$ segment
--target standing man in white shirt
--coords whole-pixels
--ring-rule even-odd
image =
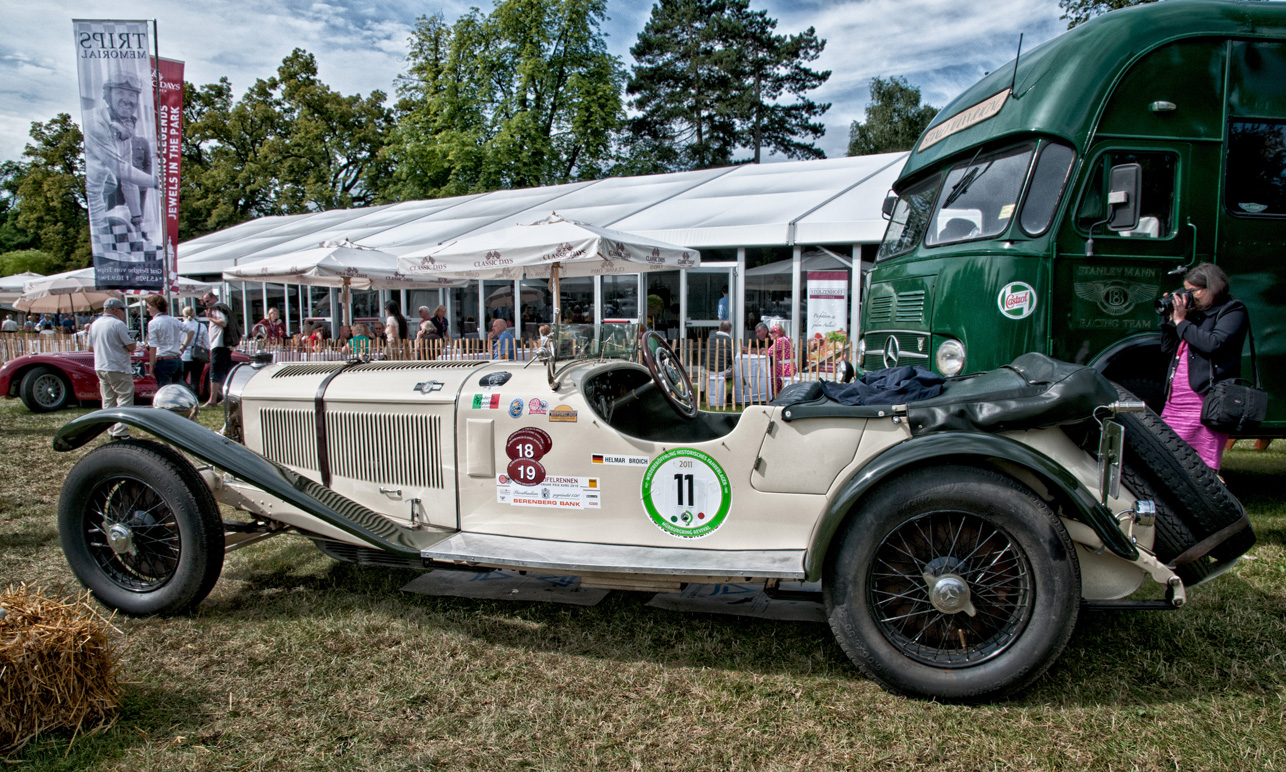
[[[211,361],[210,366],[210,392],[205,407],[213,407],[221,401],[223,381],[231,367],[231,348],[225,344],[225,330],[229,322],[230,309],[220,303],[217,294],[208,291],[202,298],[202,302],[206,309],[208,324],[208,337]]]
[[[148,297],[146,301],[152,318],[147,327],[148,337],[148,367],[156,382],[158,389],[165,386],[179,381],[182,368],[181,354],[182,324],[174,317],[168,314],[168,302],[164,296],[154,294]]]
[[[131,357],[136,345],[124,323],[125,313],[125,304],[120,298],[110,298],[105,302],[103,314],[92,325],[89,332],[89,342],[94,354],[94,368],[98,377],[103,408],[134,405],[134,385],[131,362]],[[126,424],[116,423],[109,430],[109,436],[113,439],[129,439],[129,432]]]

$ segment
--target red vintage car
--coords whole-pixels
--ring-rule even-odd
[[[6,362],[0,369],[0,394],[7,398],[20,398],[30,411],[40,413],[60,410],[74,401],[100,402],[99,382],[93,367],[93,353],[88,351],[39,353],[21,356]],[[134,355],[133,362],[136,401],[149,400],[157,389],[154,378],[146,373],[146,354],[141,352]],[[233,362],[248,362],[249,358],[240,352],[233,352]],[[203,387],[199,396],[204,400],[207,395],[208,387]],[[208,376],[208,365],[203,374],[203,384]]]

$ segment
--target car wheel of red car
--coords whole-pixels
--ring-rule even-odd
[[[62,373],[55,369],[47,367],[35,367],[27,372],[20,383],[19,392],[23,404],[33,413],[42,413],[56,411],[66,407],[72,398],[71,384]]]

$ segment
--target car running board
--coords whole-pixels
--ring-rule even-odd
[[[572,574],[606,573],[716,577],[804,579],[804,550],[759,550],[735,551],[632,546],[570,542],[469,533],[458,533],[420,551],[427,565],[436,562],[463,563],[491,567],[511,567],[550,570]]]

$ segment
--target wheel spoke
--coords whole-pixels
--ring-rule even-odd
[[[924,513],[908,520],[887,534],[875,549],[868,574],[869,603],[878,627],[887,639],[907,657],[935,666],[964,667],[995,656],[1009,646],[1030,617],[1033,594],[1028,560],[1011,537],[993,523],[968,511],[950,509]],[[947,613],[935,606],[925,580],[946,575],[956,576],[967,585],[975,611],[973,616],[961,612]]]

